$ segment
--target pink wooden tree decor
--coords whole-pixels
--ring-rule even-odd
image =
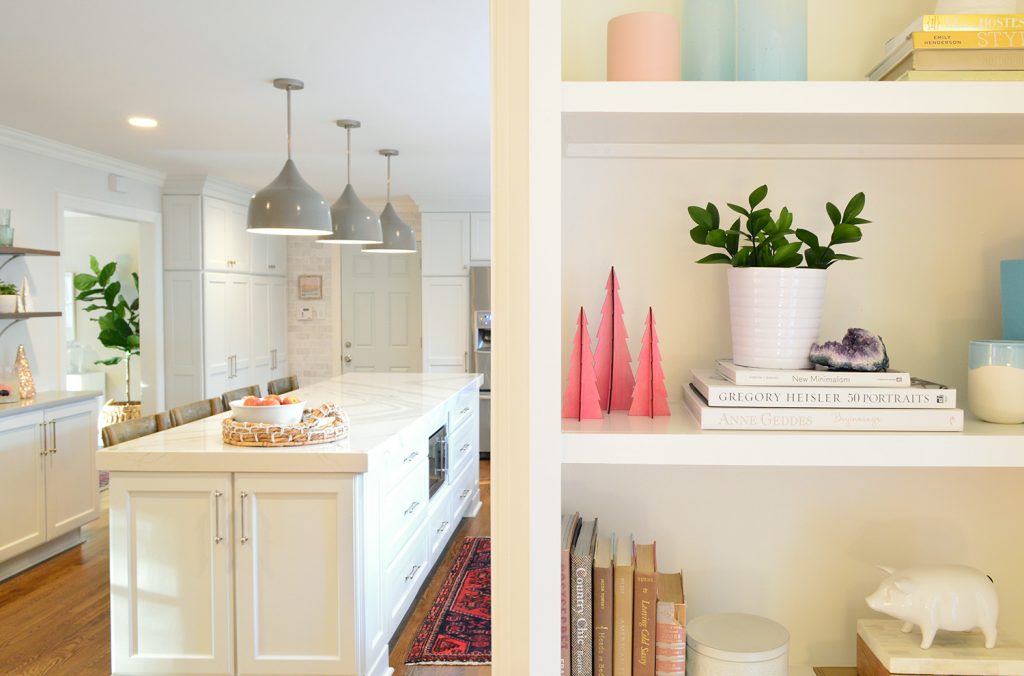
[[[631,358],[627,342],[628,335],[622,318],[623,312],[621,301],[619,297],[619,282],[614,267],[612,267],[606,284],[606,296],[601,312],[601,321],[597,335],[596,369],[601,408],[609,413],[614,410],[629,410],[631,401],[631,394],[634,387],[634,379],[631,366]]]
[[[594,359],[591,346],[587,319],[583,308],[581,307],[577,323],[576,333],[574,338],[567,384],[563,400],[562,417],[580,420],[587,419],[599,419],[603,418],[596,384],[597,380],[594,368]]]
[[[646,416],[650,417],[671,415],[668,404],[660,351],[653,312],[649,307],[638,365],[635,388],[632,393],[632,402],[629,412],[629,416]]]

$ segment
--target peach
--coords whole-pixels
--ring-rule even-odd
[[[250,395],[245,398],[242,403],[243,406],[260,406],[260,398]]]
[[[293,396],[286,396],[281,399],[281,403],[288,405],[294,404],[301,403],[301,399],[297,397]]]
[[[278,406],[282,403],[276,398],[267,397],[262,400],[261,405],[264,406]]]

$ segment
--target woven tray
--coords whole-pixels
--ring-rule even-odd
[[[247,423],[228,418],[223,421],[222,426],[223,441],[229,445],[255,447],[283,447],[322,444],[347,439],[349,431],[349,422],[346,414],[338,408],[336,404],[328,402],[315,409],[305,411],[301,422],[287,425],[278,425],[263,423]]]

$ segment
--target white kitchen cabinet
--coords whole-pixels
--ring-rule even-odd
[[[483,266],[491,264],[491,216],[489,212],[475,212],[470,214],[470,263],[475,266],[479,265]]]
[[[49,451],[45,458],[45,478],[47,537],[54,538],[78,528],[98,517],[100,509],[95,454],[97,446],[96,432],[97,426],[96,406],[94,402],[83,402],[77,404],[50,409],[46,412],[46,423],[49,435]]]
[[[250,303],[251,315],[249,324],[250,350],[250,359],[252,374],[252,382],[260,384],[264,390],[267,383],[271,376],[271,334],[274,329],[270,322],[271,298],[271,278],[254,276],[251,280],[251,297]]]
[[[250,356],[251,284],[252,278],[248,275],[239,275],[220,273],[204,273],[204,350],[206,398],[218,396],[226,390],[253,384],[252,362]]]
[[[4,561],[42,544],[46,539],[46,504],[44,464],[47,456],[44,437],[45,422],[43,412],[26,413],[0,419],[0,515],[0,561]]]
[[[469,288],[468,277],[423,277],[423,307],[430,310],[423,312],[423,367],[425,372],[444,373],[460,373],[468,371],[469,339]]]
[[[285,274],[287,250],[287,237],[272,235],[265,235],[246,233],[249,245],[249,270],[253,274],[280,276]]]
[[[231,498],[232,488],[230,473],[138,474],[119,476],[110,483],[110,514],[112,662],[114,674],[234,674],[234,629]]]
[[[253,674],[351,674],[357,672],[355,639],[351,628],[356,625],[354,590],[352,585],[355,544],[351,516],[354,508],[352,477],[340,475],[283,475],[235,474],[235,492],[237,652],[239,673]]]
[[[234,272],[249,272],[250,247],[249,236],[246,230],[247,220],[247,206],[237,204],[213,197],[203,197],[203,254],[204,268],[208,270],[220,270]]]
[[[422,276],[468,276],[470,264],[470,232],[471,218],[469,213],[424,213],[421,220],[422,230]]]
[[[204,327],[203,318],[204,288],[203,273],[196,271],[170,271],[164,273],[164,310],[166,319],[164,323],[165,338],[164,344],[165,377],[166,385],[165,402],[169,408],[189,403],[204,397]]]
[[[199,196],[183,195],[165,195],[162,202],[163,216],[163,253],[165,270],[198,270],[202,268],[202,247],[203,217],[202,200]]]
[[[288,362],[288,323],[287,280],[283,278],[276,278],[271,281],[269,302],[268,321],[270,325],[270,378],[275,379],[289,375]]]

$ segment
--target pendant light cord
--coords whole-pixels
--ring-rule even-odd
[[[347,184],[351,184],[351,127],[346,127],[347,143],[346,155],[347,169]]]
[[[389,154],[386,158],[387,173],[386,184],[386,202],[390,204],[391,184],[391,157]]]
[[[291,87],[286,88],[287,104],[287,155],[289,161],[292,157],[292,126],[291,103],[291,95],[292,91]]]

